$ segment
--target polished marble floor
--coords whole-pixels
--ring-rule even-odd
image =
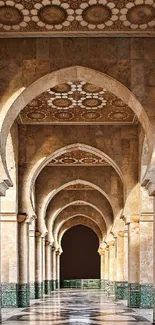
[[[5,325],[80,325],[88,324],[91,325],[102,325],[100,324],[109,325],[119,324],[126,325],[134,325],[136,322],[140,325],[147,325],[151,324],[152,314],[152,310],[143,310],[127,308],[125,302],[115,302],[113,298],[108,298],[102,291],[89,289],[90,290],[73,290],[62,290],[54,292],[50,295],[43,299],[35,300],[29,308],[12,310],[7,315],[7,311],[3,310],[4,322]]]

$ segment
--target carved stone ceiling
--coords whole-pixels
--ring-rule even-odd
[[[82,166],[80,165],[89,166],[87,165],[94,166],[109,166],[109,164],[102,158],[92,153],[87,152],[82,150],[73,150],[73,151],[66,153],[65,153],[54,159],[52,159],[48,166],[62,166],[66,165],[73,166]]]
[[[56,86],[55,88],[49,89],[33,100],[23,109],[18,118],[18,122],[22,124],[77,124],[75,123],[84,124],[136,124],[137,120],[132,110],[118,98],[106,90],[89,83],[89,84],[78,80],[78,82],[70,82]]]
[[[71,35],[78,36],[82,35],[87,36],[94,36],[111,34],[112,35],[124,35],[129,36],[133,34],[151,35],[155,33],[155,4],[154,0],[136,0],[132,1],[122,0],[84,0],[45,0],[41,1],[35,0],[0,0],[0,36],[7,35],[12,36],[16,35],[28,36],[37,35],[44,36],[44,34],[54,36],[67,36]]]
[[[94,190],[94,188],[88,185],[77,183],[73,185],[70,185],[63,190]]]

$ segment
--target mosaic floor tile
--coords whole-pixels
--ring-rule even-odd
[[[45,297],[36,301],[29,307],[19,311],[18,309],[14,311],[13,315],[4,321],[4,325],[43,325],[80,325],[88,324],[91,325],[100,325],[104,323],[104,325],[122,324],[123,325],[133,325],[137,323],[140,325],[147,325],[151,324],[148,315],[148,311],[146,311],[146,315],[140,311],[129,308],[122,302],[118,302],[106,297],[101,290],[71,290],[63,289],[65,290],[56,291]]]

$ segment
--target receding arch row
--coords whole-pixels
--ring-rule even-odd
[[[43,158],[36,163],[32,168],[30,172],[26,181],[23,181],[24,186],[23,191],[23,201],[26,202],[27,208],[28,206],[28,211],[27,211],[29,215],[35,215],[35,211],[33,195],[33,188],[36,180],[38,176],[42,170],[51,160],[56,158],[65,153],[72,152],[70,151],[77,150],[82,150],[89,153],[93,153],[94,154],[100,158],[104,159],[116,172],[119,176],[121,180],[123,185],[124,195],[125,197],[125,184],[123,175],[120,169],[113,159],[111,158],[106,154],[100,150],[94,147],[90,146],[80,143],[76,143],[64,147],[57,150],[52,153],[48,156]]]
[[[74,211],[76,208],[80,208],[80,210],[82,210],[86,207],[88,207],[92,208],[92,212],[93,211],[99,215],[98,219],[97,217],[99,227],[102,234],[102,235],[106,235],[107,230],[106,219],[102,212],[94,205],[88,202],[84,201],[74,201],[64,206],[59,210],[57,212],[55,215],[56,216],[51,216],[51,218],[48,218],[46,223],[47,225],[48,233],[47,237],[50,242],[54,241],[55,235],[60,227],[60,223],[56,222],[58,218],[62,219],[67,217],[65,216],[63,216],[68,208],[70,207],[74,207]],[[82,215],[82,213],[80,213],[78,214]],[[61,223],[63,222],[62,220]],[[99,218],[100,216],[100,220]],[[69,212],[68,213],[69,215]]]
[[[90,182],[83,180],[79,179],[75,179],[77,180],[74,180],[64,184],[58,188],[50,192],[46,197],[41,207],[40,216],[38,216],[38,221],[37,219],[38,224],[38,228],[39,226],[41,233],[42,231],[46,233],[47,231],[47,229],[45,225],[45,219],[47,208],[50,202],[56,194],[68,187],[73,185],[80,184],[90,186],[101,193],[107,200],[109,203],[112,209],[113,215],[114,217],[114,209],[110,198],[101,188],[94,184]],[[109,220],[107,220],[107,227],[109,227],[112,223],[113,221],[114,220],[109,218]]]
[[[102,234],[100,231],[100,229],[96,223],[92,220],[90,218],[88,215],[73,215],[72,217],[65,221],[64,222],[59,230],[59,231],[57,234],[57,238],[56,238],[58,246],[57,249],[61,249],[59,250],[62,251],[61,243],[62,239],[63,236],[66,231],[71,228],[77,225],[83,225],[87,226],[95,232],[99,240],[99,247],[102,243],[103,239]]]
[[[4,182],[4,187],[7,182],[11,186],[11,181],[8,169],[7,170],[5,147],[8,134],[13,123],[22,109],[32,100],[39,95],[48,89],[57,85],[67,82],[71,80],[73,81],[82,80],[89,83],[93,80],[93,84],[105,88],[119,98],[132,109],[137,116],[144,129],[148,143],[149,152],[148,155],[148,167],[151,161],[153,149],[152,130],[148,117],[139,101],[136,98],[128,89],[119,82],[107,75],[98,71],[84,67],[75,66],[73,67],[65,68],[51,73],[44,76],[33,83],[28,87],[24,90],[20,89],[3,105],[2,110],[0,116],[0,130],[1,134],[0,141],[0,148],[1,153],[0,157],[1,175],[0,183]]]

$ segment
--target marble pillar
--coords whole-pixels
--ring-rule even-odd
[[[51,256],[52,258],[51,250],[51,246],[49,241],[47,239],[45,242],[45,294],[50,294],[51,290],[52,271],[52,265]]]
[[[1,309],[2,302],[2,298],[1,283],[1,251],[2,253],[1,248],[1,234],[2,236],[1,229],[1,213],[0,215],[0,324],[2,322]],[[0,213],[1,211],[1,197],[0,199]]]
[[[101,285],[101,289],[105,290],[105,251],[101,250],[100,252],[99,250],[100,258],[100,267],[101,265],[100,269],[100,273]]]
[[[42,262],[43,276],[43,294],[45,294],[45,237],[42,237]]]
[[[59,289],[60,289],[60,253],[58,249],[56,252],[56,288]]]
[[[17,244],[18,240],[18,222],[16,213],[1,213],[1,269],[1,281],[2,299],[1,304],[2,302],[2,307],[18,307],[18,248]]]
[[[155,196],[153,196],[153,322],[155,325]]]
[[[116,275],[115,290],[115,294],[116,300],[122,300],[127,299],[127,293],[128,285],[126,281],[125,283],[124,270],[124,254],[125,256],[124,247],[124,231],[119,231],[118,234],[116,242]]]
[[[36,231],[35,234],[35,245],[36,249],[35,254],[35,268],[36,266],[35,273],[35,297],[36,299],[44,297],[43,296],[43,238],[40,232],[38,231]]]
[[[140,308],[152,308],[153,306],[153,215],[148,213],[149,214],[141,215],[140,222]]]
[[[26,219],[26,215],[22,214],[24,215],[18,215],[18,247],[19,267],[19,274],[18,295],[18,307],[26,307],[30,305],[30,298],[29,277],[29,224],[27,220]]]
[[[113,242],[109,244],[109,280],[110,290],[110,294],[113,295],[115,294],[115,267],[116,269],[115,260],[115,246],[114,242]]]
[[[135,218],[135,222],[130,222],[128,228],[129,226],[128,249],[128,282],[129,280],[128,287],[128,306],[131,307],[135,307],[135,308],[140,306],[140,288],[139,284],[140,278],[140,228],[139,223],[136,215],[134,219],[133,217],[133,221]]]
[[[35,299],[35,220],[33,220],[33,221],[29,228],[29,270],[30,288],[30,299]]]
[[[56,250],[54,246],[52,246],[52,291],[56,290]]]
[[[105,290],[107,290],[107,286],[109,282],[109,247],[108,245],[105,249],[105,261],[104,276],[105,286]]]

